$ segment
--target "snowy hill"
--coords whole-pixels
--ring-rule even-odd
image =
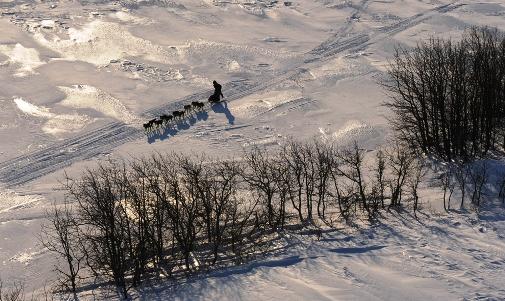
[[[243,150],[259,145],[274,149],[289,138],[314,139],[346,146],[356,141],[370,151],[383,144],[391,133],[387,120],[389,112],[381,104],[388,97],[378,84],[396,45],[411,46],[432,36],[459,38],[464,30],[475,25],[489,25],[505,31],[505,1],[478,2],[470,1],[365,0],[325,1],[82,1],[60,2],[0,0],[0,277],[8,286],[16,281],[24,281],[27,292],[39,291],[55,277],[52,271],[53,255],[41,246],[37,236],[53,200],[61,200],[64,193],[57,188],[65,173],[78,176],[84,169],[108,158],[146,155],[156,151],[163,152],[204,153],[220,157],[239,157]],[[278,238],[281,246],[289,246],[246,264],[197,276],[178,286],[158,284],[135,293],[146,300],[175,298],[192,300],[504,300],[505,228],[503,207],[492,205],[478,213],[442,213],[440,192],[427,188],[422,198],[422,213],[417,221],[407,213],[386,215],[378,226],[346,227],[325,231],[320,238],[298,231]],[[193,101],[206,101],[212,91],[212,79],[222,83],[226,102],[209,108],[165,131],[147,137],[141,125],[151,118],[180,109]]]

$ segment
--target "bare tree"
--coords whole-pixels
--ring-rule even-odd
[[[50,251],[55,253],[65,261],[65,268],[58,265],[54,266],[56,271],[60,276],[60,280],[61,284],[65,289],[69,289],[72,293],[75,301],[77,298],[77,288],[79,277],[79,273],[84,264],[85,255],[82,249],[82,243],[81,238],[76,220],[70,204],[65,200],[59,208],[56,203],[53,203],[52,211],[47,213],[50,225],[43,225],[42,230],[41,241],[44,247]]]
[[[267,224],[274,230],[277,228],[278,224],[277,225],[276,211],[274,207],[274,199],[278,192],[279,186],[278,184],[280,175],[279,176],[277,165],[273,158],[267,157],[265,151],[264,151],[257,148],[245,153],[245,159],[247,166],[247,171],[243,175],[244,180],[248,183],[250,191],[255,195],[266,208]]]
[[[275,158],[273,167],[277,176],[275,180],[275,183],[278,194],[278,201],[279,205],[278,212],[278,219],[277,223],[280,229],[284,229],[286,222],[287,211],[286,206],[287,202],[290,198],[291,193],[292,189],[290,184],[292,179],[290,172],[290,168],[288,164],[282,159],[282,155],[277,154]]]
[[[304,222],[304,217],[302,213],[302,203],[304,186],[303,159],[300,153],[301,145],[300,143],[293,141],[289,141],[286,145],[282,147],[281,152],[281,157],[283,161],[287,163],[288,168],[282,178],[285,183],[285,185],[291,187],[289,191],[288,195],[293,207],[297,211],[299,218],[300,222]]]
[[[358,185],[356,184],[357,178],[354,166],[345,160],[342,160],[342,156],[348,156],[352,161],[353,153],[352,149],[340,150],[334,148],[333,153],[334,160],[332,160],[331,177],[331,190],[329,194],[337,203],[340,215],[347,223],[351,223],[352,219],[357,216],[358,210],[358,206],[361,206],[361,210],[365,210],[362,205],[359,193]],[[359,165],[361,169],[361,163]]]
[[[174,161],[177,167],[177,171],[169,178],[170,182],[169,195],[172,200],[169,211],[169,216],[171,220],[174,236],[182,252],[186,268],[189,269],[197,263],[194,252],[196,249],[196,241],[198,233],[200,232],[198,220],[202,204],[199,198],[199,194],[196,188],[200,185],[195,183],[195,179],[199,179],[195,175],[199,170],[203,159],[196,162],[187,156],[177,155]]]
[[[222,249],[228,229],[231,225],[234,217],[234,206],[237,202],[237,191],[239,178],[241,170],[239,165],[233,161],[223,161],[215,163],[212,169],[213,175],[213,179],[208,187],[210,202],[212,202],[212,211],[213,223],[211,228],[212,234],[212,240],[213,244],[212,249],[213,259],[212,264],[216,263],[218,259],[220,249]]]
[[[342,176],[353,183],[356,187],[356,191],[355,195],[362,207],[367,213],[370,218],[372,217],[367,201],[366,188],[365,180],[363,176],[363,171],[364,149],[359,148],[358,143],[355,141],[352,148],[345,149],[337,152],[336,155],[340,163],[337,165],[338,171],[340,176]]]
[[[345,178],[343,180],[338,167],[332,168],[331,179],[333,186],[334,193],[332,193],[333,198],[336,199],[341,217],[348,223],[349,223],[356,212],[355,190],[353,182],[349,183],[346,183]]]
[[[332,146],[324,144],[318,141],[313,141],[313,152],[316,154],[313,158],[315,161],[314,165],[316,170],[316,176],[314,180],[316,181],[315,190],[317,198],[317,210],[318,216],[325,221],[326,201],[329,195],[330,184],[332,167],[334,166],[333,162],[334,158],[334,152]]]
[[[452,195],[456,186],[456,184],[453,179],[453,174],[451,169],[449,169],[443,173],[439,178],[439,183],[443,190],[443,200],[444,210],[448,211],[449,209],[450,211],[450,204]],[[449,194],[447,197],[447,192],[449,192]]]
[[[149,159],[144,158],[136,160],[131,163],[131,167],[134,174],[132,176],[134,183],[131,187],[135,202],[134,208],[136,208],[137,214],[142,216],[141,220],[144,220],[144,230],[147,241],[148,254],[153,256],[155,266],[166,265],[166,254],[165,249],[166,245],[173,243],[169,241],[170,233],[170,227],[168,227],[168,215],[167,211],[168,197],[168,183],[165,173],[171,174],[173,172],[172,165],[165,165],[163,156],[154,153]]]
[[[233,262],[238,263],[271,248],[271,234],[290,223],[314,223],[316,218],[332,223],[332,215],[327,216],[327,206],[338,207],[341,218],[348,222],[364,213],[372,220],[384,205],[387,182],[391,191],[391,206],[401,205],[402,191],[410,189],[414,198],[414,213],[418,208],[418,187],[424,172],[424,166],[404,145],[396,144],[385,152],[378,151],[373,169],[365,169],[365,151],[356,144],[347,149],[339,150],[317,141],[306,143],[290,140],[278,153],[270,155],[264,149],[255,149],[245,154],[245,160],[218,160],[205,156],[193,156],[173,153],[168,155],[156,154],[146,158],[99,163],[96,169],[89,169],[78,179],[67,178],[65,185],[68,199],[73,205],[72,210],[58,209],[55,214],[59,226],[60,239],[70,246],[57,249],[58,245],[54,245],[53,250],[68,254],[71,286],[76,290],[79,269],[85,264],[86,273],[94,275],[97,280],[113,281],[122,298],[126,298],[131,287],[140,285],[149,275],[155,277],[168,268],[170,273],[189,273]],[[78,246],[74,254],[72,246]]]
[[[460,209],[464,209],[464,203],[466,191],[466,187],[468,183],[468,179],[469,171],[467,166],[463,164],[459,164],[455,169],[455,177],[459,188],[461,193]]]
[[[422,160],[417,159],[413,167],[412,173],[408,180],[414,203],[413,212],[414,210],[414,216],[416,216],[416,212],[418,209],[419,197],[418,192],[418,188],[420,183],[422,179],[426,174],[425,162]]]
[[[386,161],[384,153],[380,148],[376,154],[375,166],[373,170],[375,177],[375,183],[376,191],[378,195],[378,199],[380,200],[381,206],[384,210],[385,206],[385,193],[387,181],[385,177],[386,165]],[[374,208],[375,212],[379,208]],[[377,207],[377,204],[374,205]]]
[[[500,178],[498,184],[499,189],[498,190],[498,196],[502,203],[505,203],[505,173],[504,173],[500,175]]]
[[[99,164],[96,170],[87,170],[79,181],[67,178],[65,186],[70,198],[76,202],[77,220],[79,224],[86,225],[86,230],[81,232],[83,238],[86,242],[85,247],[87,258],[87,263],[94,272],[106,277],[111,276],[120,294],[125,299],[128,295],[127,274],[130,268],[128,256],[129,241],[127,208],[125,208],[126,184],[115,181],[116,176],[123,173],[123,164],[115,165],[112,161],[107,164]]]
[[[301,165],[302,169],[304,198],[307,215],[306,221],[313,224],[313,206],[316,187],[316,183],[317,167],[316,168],[317,161],[315,151],[313,145],[309,143],[300,144],[299,152],[298,152]]]
[[[391,178],[389,182],[390,189],[391,193],[391,202],[388,208],[396,207],[401,205],[402,197],[402,193],[408,180],[415,158],[409,148],[399,142],[395,142],[391,148],[386,151],[387,159],[387,164],[390,169],[391,174]]]
[[[478,208],[480,205],[482,197],[482,191],[488,180],[489,175],[487,162],[483,161],[484,162],[479,162],[470,168],[470,178],[473,188],[472,197],[471,202]]]

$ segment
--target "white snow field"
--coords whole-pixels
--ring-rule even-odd
[[[384,143],[391,132],[387,122],[388,111],[380,104],[388,98],[378,84],[396,45],[411,46],[431,36],[458,38],[467,28],[476,25],[489,25],[505,31],[505,1],[393,0],[293,0],[288,1],[260,0],[236,1],[206,0],[44,1],[0,0],[0,277],[7,287],[17,281],[25,282],[25,292],[40,292],[56,278],[53,271],[54,256],[41,246],[38,236],[46,212],[54,200],[62,200],[63,192],[57,189],[64,172],[77,176],[84,168],[109,157],[146,155],[156,151],[202,152],[221,157],[240,156],[242,150],[259,144],[274,148],[288,138],[317,139],[342,145],[356,141],[371,150]],[[176,286],[162,284],[140,290],[133,296],[146,300],[505,300],[505,211],[500,204],[488,204],[481,212],[442,213],[440,192],[424,187],[419,220],[407,213],[389,214],[375,227],[352,228],[346,227],[325,231],[320,239],[301,233],[278,237],[285,247],[246,264],[197,276]],[[165,112],[169,113],[192,101],[205,101],[212,92],[212,79],[222,83],[227,102],[189,119],[172,130],[146,138],[141,123]],[[84,291],[83,300],[94,299],[93,292]]]

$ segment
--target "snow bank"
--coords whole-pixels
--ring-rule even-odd
[[[313,78],[314,79],[318,79],[329,76],[337,74],[345,74],[353,72],[357,68],[357,64],[348,59],[344,57],[339,57],[329,61],[325,64],[312,68],[309,71]]]
[[[11,256],[10,261],[17,262],[22,263],[20,264],[28,265],[33,261],[41,257],[48,252],[48,249],[44,247],[45,248],[38,248],[38,249],[34,251],[34,248],[29,248],[27,249],[23,252],[18,253],[12,257]]]
[[[380,135],[379,131],[375,128],[365,123],[358,120],[348,120],[344,125],[335,131],[327,128],[319,128],[322,140],[329,143],[333,143],[340,146],[348,146],[356,141],[361,144],[365,141],[381,136]]]
[[[21,98],[15,98],[14,101],[18,108],[19,109],[23,112],[29,115],[36,116],[34,117],[52,118],[56,115],[54,114],[49,112],[48,108],[40,107],[36,106],[28,102],[27,102]]]
[[[36,49],[32,48],[27,48],[18,43],[14,45],[0,45],[0,53],[6,55],[9,59],[2,63],[11,63],[16,64],[20,66],[14,76],[23,77],[31,74],[35,74],[35,69],[46,63],[40,60],[39,53]]]
[[[43,200],[42,196],[32,195],[20,195],[10,190],[0,190],[0,213],[4,213],[8,211],[15,210],[31,206]]]
[[[154,23],[154,21],[146,18],[135,16],[128,11],[116,11],[118,12],[111,13],[109,16],[120,21],[122,21],[130,24],[134,24],[145,25]]]
[[[92,119],[85,115],[75,114],[57,114],[53,113],[47,108],[34,105],[21,98],[15,98],[14,102],[17,106],[19,110],[28,115],[40,118],[47,120],[46,121],[42,128],[43,132],[56,136],[62,134],[70,132],[75,132],[81,130],[83,127],[92,122]]]
[[[258,116],[282,105],[301,98],[303,93],[299,90],[291,89],[290,90],[272,91],[252,95],[233,102],[230,106],[233,113],[236,117],[251,118]]]
[[[123,25],[115,23],[98,20],[94,20],[86,25],[82,28],[70,28],[68,31],[68,39],[64,39],[54,36],[50,38],[41,32],[35,32],[34,37],[40,44],[57,52],[65,59],[70,60],[78,60],[97,65],[103,65],[107,64],[112,60],[124,58],[130,56],[140,56],[152,61],[163,63],[175,62],[177,57],[177,51],[171,48],[167,49],[155,44],[148,40],[133,36]]]
[[[203,55],[206,57],[217,58],[222,57],[228,59],[232,59],[242,61],[246,61],[249,59],[255,59],[259,57],[262,57],[283,59],[296,57],[298,54],[280,49],[273,49],[255,46],[237,44],[205,40],[206,39],[189,40],[187,47],[179,47],[183,52],[184,56],[191,56],[197,58]]]
[[[102,91],[92,86],[86,85],[78,85],[71,87],[57,87],[66,94],[66,98],[59,103],[64,106],[81,109],[93,109],[105,115],[126,123],[134,123],[138,118],[132,113],[129,110],[121,101]]]

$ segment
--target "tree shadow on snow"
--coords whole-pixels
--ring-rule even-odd
[[[341,248],[329,249],[328,251],[335,253],[342,254],[357,254],[364,253],[375,250],[379,250],[386,247],[387,246],[381,245],[373,245],[375,246],[355,247],[345,247]]]
[[[271,268],[280,267],[286,267],[297,264],[310,257],[305,258],[298,256],[291,256],[285,258],[273,260],[269,260],[260,262],[252,262],[243,266],[236,268],[231,268],[227,270],[212,272],[207,275],[210,277],[218,278],[227,277],[233,275],[240,275],[249,273],[253,271],[258,268],[265,267]]]
[[[174,281],[172,286],[167,286],[167,284],[162,282],[160,287],[149,287],[142,291],[138,291],[141,298],[147,298],[150,300],[171,300],[175,299],[186,300],[200,300],[209,297],[204,294],[215,286],[211,283],[219,283],[219,289],[233,295],[239,295],[238,287],[234,287],[233,282],[227,287],[227,279],[221,280],[217,279],[224,278],[244,275],[250,273],[254,273],[257,268],[267,268],[288,267],[302,262],[307,259],[312,259],[324,256],[309,256],[305,257],[295,256],[290,256],[283,258],[270,260],[266,260],[258,262],[250,262],[243,265],[232,267],[227,267],[195,277],[192,277],[183,282]],[[217,278],[210,282],[203,279]],[[237,292],[233,292],[236,288]]]
[[[265,269],[294,266],[307,260],[323,257],[327,255],[303,256],[289,254],[287,250],[291,249],[294,245],[300,243],[296,239],[291,241],[280,232],[270,239],[248,247],[253,249],[244,250],[244,255],[248,254],[240,264],[233,261],[238,258],[232,256],[224,260],[223,266],[208,267],[194,273],[184,273],[184,270],[176,272],[170,276],[171,280],[161,281],[156,280],[150,285],[145,285],[136,291],[137,296],[141,299],[150,300],[194,300],[209,299],[207,293],[215,288],[214,284],[218,284],[220,291],[225,292],[229,296],[240,296],[240,287],[237,287],[234,282],[229,282],[227,277],[233,278],[256,273],[258,269]],[[275,256],[275,258],[267,258],[267,256]]]

